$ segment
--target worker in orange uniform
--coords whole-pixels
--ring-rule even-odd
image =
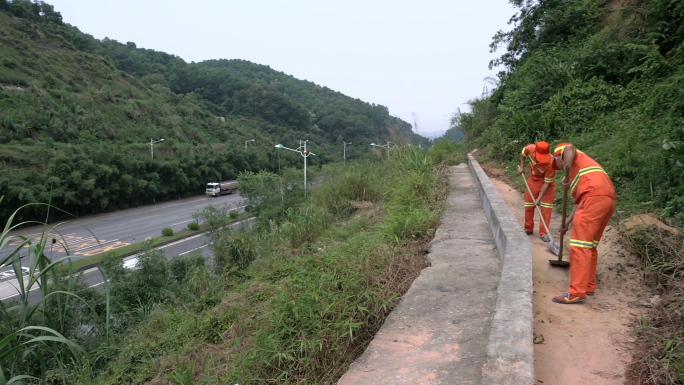
[[[524,197],[525,219],[525,232],[529,235],[533,234],[535,209],[535,206],[541,206],[541,214],[547,226],[550,226],[551,215],[553,210],[553,205],[556,191],[555,186],[555,170],[552,166],[553,157],[550,154],[550,144],[544,141],[540,141],[535,144],[530,144],[524,147],[522,151],[518,168],[518,173],[523,174],[525,166],[525,159],[529,159],[530,175],[527,182],[532,193],[532,196],[526,188]],[[551,241],[545,227],[540,220],[539,229],[539,234],[544,242]]]
[[[571,195],[574,199],[575,207],[567,219],[564,227],[560,229],[561,233],[565,234],[572,223],[572,228],[570,240],[570,283],[568,291],[553,298],[554,302],[564,304],[581,303],[586,300],[587,295],[594,295],[596,288],[596,276],[598,255],[597,247],[605,228],[615,209],[615,189],[609,177],[601,166],[593,159],[584,153],[578,150],[571,143],[561,143],[554,150],[554,168],[564,170],[564,177],[562,181],[563,190],[570,190]]]

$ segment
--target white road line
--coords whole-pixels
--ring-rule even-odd
[[[203,248],[209,245],[206,244],[204,245],[203,245],[199,247],[182,253],[178,254],[178,256],[184,255],[192,252]]]
[[[175,245],[182,243],[186,241],[201,237],[206,235],[203,233],[191,237],[185,238],[175,242],[167,244],[163,246],[157,247],[157,249],[162,249]]]
[[[191,220],[188,220],[176,223],[170,225],[168,226],[173,226],[181,224],[188,222],[194,221],[194,219],[189,219]]]

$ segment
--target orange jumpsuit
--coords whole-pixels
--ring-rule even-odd
[[[551,215],[553,210],[556,191],[555,186],[555,171],[552,167],[553,158],[549,163],[538,163],[536,160],[536,147],[534,143],[523,147],[522,154],[529,160],[530,175],[527,181],[531,191],[534,196],[531,196],[527,188],[524,195],[525,223],[524,227],[526,231],[533,231],[534,225],[535,206],[534,201],[540,193],[544,183],[551,183],[541,200],[540,207],[543,218],[547,226],[550,226]],[[539,234],[543,235],[547,233],[546,229],[540,221],[539,226]]]
[[[570,245],[570,286],[568,291],[573,295],[586,298],[588,292],[594,292],[596,288],[596,276],[598,255],[597,248],[602,235],[615,209],[615,189],[609,177],[598,163],[593,159],[575,148],[575,160],[571,166],[569,178],[571,182],[570,191],[576,205],[578,205],[573,218]]]

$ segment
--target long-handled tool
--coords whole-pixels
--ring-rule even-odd
[[[564,232],[560,232],[560,246],[557,260],[549,260],[549,262],[552,266],[565,267],[569,267],[571,262],[562,260],[563,250],[563,244]],[[565,228],[566,224],[567,194],[567,189],[562,189],[564,190],[563,197],[562,220],[562,228]]]
[[[559,244],[555,243],[548,227],[545,221],[541,211],[539,207],[535,204],[538,214],[539,212],[540,219],[546,230],[549,237],[549,242],[545,242],[550,251],[557,256],[559,254],[560,248]],[[528,192],[534,201],[533,194],[525,178],[524,174],[521,173],[526,186]]]

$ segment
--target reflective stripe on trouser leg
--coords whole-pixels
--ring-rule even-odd
[[[605,196],[590,196],[582,199],[576,211],[573,219],[570,244],[570,285],[569,292],[580,297],[586,297],[586,291],[595,291],[596,283],[596,269],[598,256],[597,247],[604,230],[615,209],[615,199]]]
[[[551,229],[551,217],[553,209],[555,196],[556,195],[555,184],[550,184],[541,200],[540,207],[542,216],[547,226]],[[543,223],[542,224],[540,219],[539,228],[539,234],[543,235],[547,233]]]
[[[524,229],[526,230],[533,231],[534,227],[534,217],[535,213],[534,200],[533,196],[529,192],[526,187],[524,197],[525,219]],[[540,193],[542,186],[544,182],[543,179],[534,178],[528,178],[527,182],[529,186],[529,190],[531,190],[535,197]]]

